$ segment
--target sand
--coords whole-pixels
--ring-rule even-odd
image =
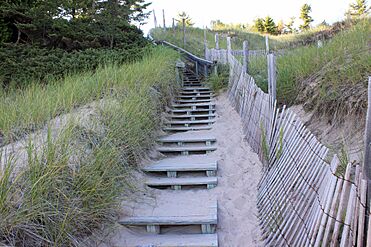
[[[217,137],[218,150],[207,155],[218,159],[218,184],[216,188],[209,190],[184,190],[180,191],[162,190],[147,188],[141,182],[137,185],[139,190],[128,199],[123,201],[121,215],[129,215],[135,210],[136,205],[141,204],[141,208],[145,207],[150,211],[154,209],[159,204],[174,200],[174,198],[180,195],[185,198],[214,199],[218,199],[218,220],[217,231],[219,242],[219,246],[234,247],[248,247],[261,246],[256,204],[257,189],[257,185],[261,175],[261,169],[262,165],[259,160],[257,155],[253,152],[245,140],[242,131],[242,123],[237,113],[231,106],[226,96],[226,92],[217,97],[217,121],[213,126],[212,130],[207,132]],[[107,230],[110,234],[101,240],[96,240],[95,245],[104,246],[128,246],[124,243],[129,239],[145,237],[151,238],[141,228],[116,226],[116,228]],[[184,227],[173,230],[165,230],[167,234],[175,233],[179,230],[183,232],[191,233],[195,230],[191,227]],[[145,179],[144,174],[138,173],[137,181],[142,181]],[[147,159],[144,164],[152,162]],[[170,211],[175,208],[169,208]]]

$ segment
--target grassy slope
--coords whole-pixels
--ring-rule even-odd
[[[128,168],[133,165],[148,147],[152,144],[160,122],[160,114],[171,93],[177,86],[175,82],[174,64],[179,55],[175,52],[161,47],[149,50],[143,60],[121,66],[107,66],[92,73],[74,75],[46,86],[34,85],[26,90],[1,95],[0,101],[1,111],[1,127],[6,136],[25,131],[41,125],[58,114],[69,111],[73,108],[103,97],[103,101],[108,103],[99,106],[96,110],[96,114],[90,118],[90,124],[96,128],[88,128],[73,119],[55,136],[49,131],[47,141],[36,149],[37,143],[29,142],[25,167],[23,171],[14,173],[14,165],[17,157],[7,157],[5,167],[0,172],[0,244],[23,246],[80,246],[81,240],[103,224],[115,221],[115,211],[122,193],[130,189],[128,182]]]
[[[318,49],[316,45],[305,46],[296,48],[284,55],[277,58],[277,68],[278,72],[277,83],[277,92],[279,102],[289,104],[302,103],[306,103],[307,108],[332,117],[336,116],[343,116],[346,114],[364,114],[364,110],[367,100],[366,90],[368,77],[371,70],[371,58],[368,43],[371,33],[370,20],[366,19],[349,29],[339,33],[330,40],[324,43],[323,47]],[[251,60],[250,69],[251,74],[256,78],[257,82],[262,88],[266,89],[266,58],[258,58]]]
[[[247,40],[249,43],[249,49],[256,50],[265,49],[265,35],[257,33],[247,32],[239,30],[219,30],[219,44],[221,49],[226,49],[227,45],[226,40],[227,35],[232,37],[232,49],[238,50],[243,48],[243,41]],[[286,48],[317,33],[326,29],[327,28],[321,27],[299,34],[291,34],[279,36],[269,36],[270,49],[275,50]],[[186,33],[186,49],[200,56],[204,56],[204,30],[200,28],[196,28],[188,27]],[[181,29],[177,27],[175,30],[171,29],[165,31],[161,28],[152,29],[151,32],[152,37],[158,40],[166,40],[183,48],[183,33]],[[215,31],[207,30],[207,42],[209,48],[215,48]]]
[[[366,19],[349,29],[350,23],[346,22],[337,24],[331,28],[322,27],[310,30],[304,33],[275,36],[270,36],[270,48],[274,50],[290,48],[286,54],[277,58],[277,68],[278,72],[277,93],[279,102],[287,104],[305,103],[307,108],[332,117],[348,114],[363,114],[366,101],[366,91],[367,78],[371,69],[370,64],[371,60],[368,42],[371,33],[370,20]],[[231,49],[241,49],[243,40],[248,40],[250,49],[265,49],[264,35],[232,30],[219,31],[224,37],[228,34],[234,36]],[[249,73],[253,75],[260,87],[267,91],[267,63],[265,57],[251,57]],[[203,29],[195,28],[189,28],[187,32],[188,42],[185,48],[203,57],[203,40],[204,34]],[[182,47],[182,34],[180,29],[174,32],[171,28],[166,32],[162,29],[158,28],[151,31],[154,38],[167,40]],[[318,49],[316,43],[303,46],[302,43],[311,43],[316,37],[323,38],[333,37],[324,42],[323,48]],[[214,32],[207,31],[208,47],[215,47]],[[221,38],[220,44],[221,48],[226,48],[226,38]]]

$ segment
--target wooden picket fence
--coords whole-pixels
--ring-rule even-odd
[[[263,175],[258,187],[258,199],[259,218],[265,245],[270,246],[371,246],[371,230],[366,234],[367,214],[371,215],[366,208],[367,181],[363,179],[360,166],[356,164],[348,164],[344,175],[337,173],[340,162],[336,155],[329,161],[328,156],[328,148],[321,144],[293,112],[285,107],[277,107],[271,96],[261,90],[256,84],[253,78],[244,71],[242,65],[235,57],[230,49],[226,50],[206,49],[206,59],[224,64],[229,64],[230,69],[229,82],[229,99],[242,118],[246,138],[254,151],[258,154],[264,165]],[[371,229],[371,220],[368,228]]]

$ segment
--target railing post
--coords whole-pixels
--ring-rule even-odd
[[[215,47],[218,51],[219,49],[219,35],[217,32],[215,35]]]
[[[205,27],[204,32],[204,51],[205,59],[207,59],[207,31]]]
[[[230,54],[232,49],[231,46],[231,37],[227,37],[227,63],[229,63],[229,54]]]
[[[265,37],[266,52],[266,54],[269,54],[269,39],[267,34]]]
[[[198,77],[199,75],[199,68],[197,60],[195,63],[195,72]]]
[[[175,32],[175,18],[172,18],[172,27],[174,34]]]
[[[248,73],[248,64],[249,54],[248,45],[248,41],[244,41],[243,44],[243,71],[247,73]]]
[[[185,24],[185,20],[183,17],[182,21],[183,33],[183,48],[187,47],[186,46],[186,29]]]
[[[166,26],[165,17],[165,13],[164,9],[162,10],[163,14],[163,29],[166,30]]]
[[[275,55],[272,53],[271,53],[267,55],[268,74],[268,92],[271,96],[273,100],[273,103],[276,99],[276,62]]]
[[[157,28],[157,20],[155,12],[155,10],[153,10],[154,23],[154,27]]]
[[[183,82],[182,78],[182,74],[183,74],[181,70],[184,70],[185,66],[184,62],[183,62],[179,60],[176,63],[176,77],[177,83],[181,84]]]
[[[371,205],[371,76],[369,76],[368,81],[368,106],[366,118],[365,135],[365,143],[364,160],[362,172],[364,178],[367,182],[367,188],[368,186],[367,193],[367,208],[369,209]],[[368,230],[371,231],[371,229]]]
[[[204,64],[204,75],[206,79],[208,76],[208,68],[207,64]]]

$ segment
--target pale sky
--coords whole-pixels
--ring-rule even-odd
[[[285,21],[294,16],[298,19],[300,12],[300,8],[305,2],[312,6],[312,16],[314,20],[313,24],[317,24],[325,20],[330,23],[343,19],[345,11],[348,9],[349,4],[356,0],[226,0],[222,1],[218,0],[151,0],[152,4],[148,10],[155,10],[158,23],[162,25],[162,9],[165,9],[166,21],[166,25],[170,26],[172,22],[172,18],[177,16],[177,13],[184,11],[190,16],[197,27],[210,26],[210,21],[219,19],[225,23],[251,23],[257,17],[263,17],[270,15],[276,22],[281,19]],[[147,24],[142,27],[145,33],[154,26],[153,19],[153,15],[151,15]]]

